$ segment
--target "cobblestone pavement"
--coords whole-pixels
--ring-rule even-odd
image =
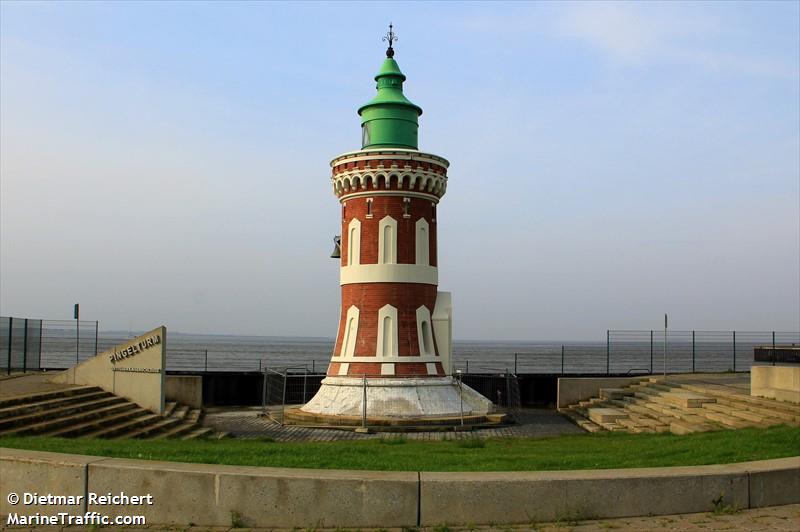
[[[516,532],[528,531],[547,532],[605,532],[612,530],[617,532],[662,531],[685,531],[694,532],[701,531],[796,532],[800,529],[800,504],[738,511],[730,514],[701,513],[663,516],[610,519],[577,522],[568,520],[554,523],[532,523],[525,525],[498,525],[491,527],[463,527],[442,525],[437,527],[423,528],[362,529],[363,531],[410,532],[461,532],[477,530],[481,531]],[[125,532],[173,532],[177,531],[192,532],[264,532],[271,531],[278,532],[282,529],[256,528],[251,529],[222,527],[173,527],[154,526],[145,528],[125,527]],[[29,530],[39,532],[52,532],[60,529],[56,527],[26,528],[12,527],[7,530]],[[292,532],[333,530],[344,532],[349,529],[328,529],[317,527],[295,528]],[[74,527],[62,528],[66,532],[86,532],[94,528]]]
[[[270,438],[277,441],[327,441],[395,437],[398,432],[383,432],[364,434],[355,432],[351,429],[346,430],[313,428],[296,426],[281,426],[267,417],[260,416],[261,411],[260,407],[235,407],[231,408],[208,408],[202,425],[242,438]],[[405,438],[411,440],[436,440],[470,438],[541,437],[583,433],[584,431],[553,410],[545,409],[521,409],[517,415],[519,423],[510,426],[466,431],[442,430],[437,431],[403,432]]]

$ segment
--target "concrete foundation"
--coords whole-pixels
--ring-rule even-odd
[[[751,369],[751,395],[763,397],[800,404],[800,366],[795,365],[793,366],[753,366]]]
[[[366,379],[366,417],[393,418],[413,418],[458,417],[462,412],[466,415],[485,415],[492,412],[493,405],[490,401],[466,385],[459,386],[458,382],[450,377],[431,378],[380,378]],[[300,409],[305,412],[329,416],[363,416],[364,379],[348,377],[327,377],[322,382],[322,386],[314,398]]]

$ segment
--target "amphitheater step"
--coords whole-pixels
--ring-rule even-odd
[[[92,399],[96,399],[108,395],[108,392],[98,389],[97,390],[88,392],[90,393],[66,395],[56,397],[24,404],[19,404],[2,408],[0,408],[0,420],[2,420],[36,413]]]
[[[95,391],[101,390],[100,388],[92,386],[76,386],[62,389],[8,397],[0,399],[0,409],[18,405],[44,401],[55,398],[86,394]]]
[[[165,404],[164,417],[168,417],[172,415],[172,414],[175,410],[177,406],[177,402],[166,402]]]
[[[89,410],[82,410],[74,414],[68,416],[55,418],[25,426],[17,427],[4,431],[0,432],[0,436],[11,434],[37,434],[50,433],[62,427],[70,426],[77,422],[106,416],[137,408],[137,405],[125,401]]]
[[[188,440],[207,437],[213,435],[213,430],[210,428],[206,428],[196,428],[190,432],[180,437],[181,440]]]
[[[682,420],[676,420],[669,423],[670,431],[674,434],[680,435],[693,433],[710,431],[715,429],[713,426],[702,423],[692,423]]]
[[[601,425],[613,423],[617,421],[618,419],[627,418],[627,414],[616,408],[588,408],[589,420]]]
[[[171,426],[163,432],[153,435],[153,439],[160,439],[180,437],[189,433],[197,428],[195,424],[190,422],[183,421]]]
[[[673,391],[665,393],[661,396],[665,401],[683,408],[699,408],[705,403],[712,403],[716,402],[716,399],[696,393],[683,391]]]
[[[609,400],[620,400],[624,397],[628,396],[632,396],[634,392],[632,390],[623,388],[601,388],[599,392],[601,398]]]
[[[113,439],[124,438],[148,438],[158,434],[167,429],[180,423],[180,420],[173,418],[161,418],[154,422],[122,435],[114,437]]]
[[[161,419],[161,417],[148,411],[144,411],[137,414],[130,419],[108,426],[99,429],[82,435],[87,438],[108,438],[119,435],[124,436],[128,432],[136,428]]]
[[[102,397],[85,402],[74,403],[47,410],[0,420],[0,433],[7,430],[45,423],[49,420],[53,420],[57,421],[65,418],[101,407],[125,402],[124,399],[105,393]]]
[[[144,414],[146,410],[136,407],[125,409],[107,416],[97,417],[61,428],[53,431],[46,432],[45,435],[53,437],[72,437],[81,436],[90,431],[121,421],[127,421],[134,417]]]

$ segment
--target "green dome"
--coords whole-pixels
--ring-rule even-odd
[[[400,147],[401,148],[418,149],[418,118],[422,113],[422,109],[407,99],[403,93],[402,85],[406,78],[393,57],[386,57],[375,79],[377,83],[377,95],[370,101],[357,110],[362,120],[362,148]]]

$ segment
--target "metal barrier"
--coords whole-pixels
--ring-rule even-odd
[[[274,368],[263,369],[264,378],[262,382],[262,412],[283,427],[287,406],[298,406],[307,403],[319,390],[326,375],[319,373],[310,373],[306,367]],[[459,372],[454,377],[454,384],[458,387],[461,398],[460,418],[463,426],[464,416],[469,413],[463,400],[464,384],[493,402],[498,411],[509,414],[512,419],[516,418],[521,408],[520,388],[517,376],[510,373],[492,375],[482,374],[463,374]],[[368,415],[369,403],[368,389],[377,381],[386,377],[381,375],[363,375],[356,377],[361,379],[362,398],[360,412],[362,428],[366,429],[372,426]]]
[[[55,367],[67,367],[96,355],[98,351],[98,321],[52,320],[6,317],[0,317],[0,370],[9,374],[14,371],[33,371]]]

